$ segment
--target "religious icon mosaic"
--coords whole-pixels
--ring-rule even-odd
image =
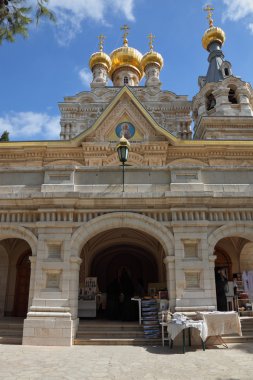
[[[135,134],[135,127],[129,122],[122,122],[116,126],[115,131],[116,134],[118,138],[120,138],[124,136],[127,139],[131,139]]]

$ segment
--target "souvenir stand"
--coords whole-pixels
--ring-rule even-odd
[[[156,299],[150,298],[144,298],[141,303],[142,309],[142,316],[144,333],[144,337],[148,339],[158,338],[160,335],[160,329],[158,317],[158,305]]]
[[[83,289],[80,289],[79,297],[78,310],[78,317],[95,318],[96,316],[96,305],[97,283],[97,278],[95,277],[87,277],[85,280],[85,285]]]
[[[235,273],[233,276],[234,287],[236,295],[236,299],[237,309],[240,315],[243,316],[252,316],[253,314],[253,271],[249,269],[249,271],[246,270],[242,272],[244,273]]]

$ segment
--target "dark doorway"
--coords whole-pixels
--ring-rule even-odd
[[[29,292],[30,280],[31,266],[29,258],[31,255],[31,251],[27,251],[26,253],[22,255],[18,261],[17,265],[16,280],[15,292],[14,309],[14,316],[19,317],[25,317],[27,313],[28,308]]]
[[[118,277],[123,267],[126,268],[131,279],[135,284],[138,279],[142,280],[144,288],[147,292],[148,283],[153,283],[158,282],[158,274],[156,261],[152,254],[139,247],[135,247],[128,245],[120,246],[122,245],[118,245],[97,254],[92,263],[91,268],[91,276],[98,277],[98,287],[101,292],[106,292],[107,286],[113,281],[115,277]]]

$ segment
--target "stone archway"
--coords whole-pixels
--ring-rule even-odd
[[[81,226],[73,235],[70,243],[72,256],[80,257],[82,247],[94,236],[101,232],[116,228],[130,228],[142,231],[152,236],[159,241],[163,248],[166,256],[174,256],[174,238],[171,232],[162,224],[151,218],[140,214],[129,212],[118,212],[116,213],[110,213],[95,218]]]
[[[122,266],[127,266],[135,283],[140,278],[147,292],[148,283],[166,282],[166,276],[164,262],[164,251],[160,243],[152,237],[142,232],[127,228],[116,228],[98,234],[89,240],[83,248],[81,254],[82,262],[80,272],[80,279],[81,287],[84,287],[84,277],[90,276],[94,276],[98,278],[98,285],[100,290],[105,292],[108,285],[115,277]]]
[[[164,253],[164,257],[170,256],[174,257],[174,238],[172,234],[163,224],[158,222],[155,220],[141,214],[129,212],[118,212],[116,213],[111,213],[100,216],[82,225],[73,235],[70,244],[72,254],[71,260],[75,266],[81,254],[82,248],[93,238],[106,231],[113,230],[121,228],[126,229],[130,229],[141,232],[150,236],[155,240],[158,241],[162,248]],[[170,283],[169,278],[172,277],[170,271],[174,272],[174,266],[172,265],[170,260],[164,260],[166,267],[166,280],[169,291],[174,297],[175,291],[175,282]],[[72,308],[71,307],[72,318],[77,318],[77,306],[78,308],[77,295],[79,290],[76,278],[73,278],[73,281],[71,285],[72,289],[75,287],[75,292],[76,296],[71,300]]]
[[[227,280],[230,287],[230,295],[233,295],[233,279],[240,281],[241,279],[241,254],[246,246],[250,244],[252,247],[253,237],[253,228],[251,228],[242,224],[243,225],[224,225],[211,233],[208,239],[210,255],[216,255],[215,266],[215,278],[217,302],[217,308],[222,311],[227,310],[227,294],[224,289],[228,289],[227,284]],[[249,251],[247,254],[247,260],[249,257]],[[220,257],[222,253],[223,258]]]
[[[27,242],[31,249],[33,257],[34,256],[36,256],[37,252],[37,241],[38,241],[36,237],[32,232],[25,228],[21,226],[17,226],[9,225],[3,224],[5,225],[0,225],[0,241],[4,239],[11,238],[16,238],[24,240]]]
[[[18,301],[21,296],[17,296],[17,292],[21,290],[24,284],[19,282],[17,277],[17,273],[20,268],[18,264],[21,264],[22,258],[25,253],[29,251],[28,257],[37,253],[37,238],[32,232],[21,226],[5,225],[1,225],[0,232],[0,271],[4,269],[4,276],[0,276],[1,289],[0,290],[0,315],[13,316],[21,315],[20,312],[16,313],[16,312],[19,307]],[[30,261],[28,261],[29,271],[28,279],[27,274],[22,277],[26,280],[25,302],[26,306],[22,315],[25,316],[28,302],[28,298],[32,296],[30,290]]]
[[[249,240],[253,240],[253,225],[252,228],[251,228],[242,224],[243,225],[225,225],[217,229],[210,234],[208,238],[209,254],[211,256],[212,256],[215,249],[215,247],[218,242],[224,238],[229,237],[234,237],[232,236],[241,237]]]

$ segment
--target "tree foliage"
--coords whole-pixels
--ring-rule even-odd
[[[11,42],[15,42],[15,35],[21,35],[24,37],[28,37],[28,28],[30,24],[34,23],[38,24],[39,20],[44,17],[54,22],[56,21],[55,16],[53,12],[47,7],[49,0],[33,0],[34,5],[29,5],[27,0],[0,0],[0,44],[5,40]]]
[[[9,141],[9,132],[5,130],[2,134],[0,138],[0,142],[7,141]]]

